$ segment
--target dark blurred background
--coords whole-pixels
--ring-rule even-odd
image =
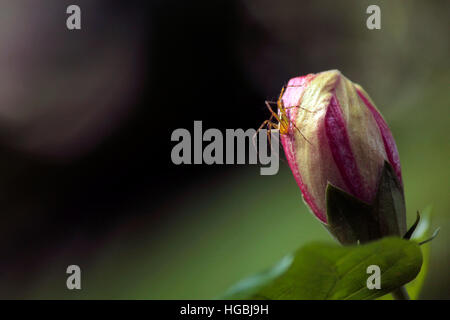
[[[239,279],[267,267],[306,241],[331,238],[305,207],[287,165],[282,162],[277,176],[260,176],[258,166],[204,165],[174,166],[169,155],[175,143],[170,141],[172,131],[181,127],[193,132],[193,120],[202,120],[205,128],[257,128],[268,116],[263,100],[276,98],[282,86],[292,77],[336,68],[368,91],[392,128],[400,153],[406,191],[409,225],[414,221],[415,212],[433,204],[433,226],[442,226],[441,233],[432,245],[432,257],[422,299],[450,298],[450,252],[447,246],[450,237],[449,160],[449,44],[448,1],[285,1],[251,0],[204,1],[16,0],[0,2],[0,298],[130,298],[135,299],[214,298]],[[82,7],[82,31],[69,31],[66,27],[66,7],[72,3]],[[66,287],[66,268],[73,263],[82,269],[82,291],[69,291]],[[373,3],[381,7],[381,30],[366,29],[366,8]]]

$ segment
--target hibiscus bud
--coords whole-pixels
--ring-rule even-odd
[[[336,70],[290,79],[284,92],[279,113],[282,118],[284,110],[290,124],[288,134],[281,134],[281,140],[288,162],[302,193],[304,200],[316,217],[326,224],[329,230],[343,243],[352,243],[358,241],[366,241],[388,235],[404,235],[406,228],[402,179],[398,152],[392,135],[385,121],[366,92],[358,85],[352,82]],[[331,198],[348,199],[337,203],[326,203]],[[328,194],[330,186],[342,193]]]

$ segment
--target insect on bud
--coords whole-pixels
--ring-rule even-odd
[[[287,160],[306,203],[317,218],[324,223],[333,235],[342,243],[364,242],[389,235],[403,235],[406,231],[406,219],[400,163],[397,148],[392,135],[385,121],[366,92],[358,85],[352,82],[336,70],[290,79],[278,104],[289,121],[289,129],[287,133],[280,136]]]

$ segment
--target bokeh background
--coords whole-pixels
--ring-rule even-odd
[[[291,77],[336,68],[367,90],[385,116],[396,139],[401,158],[410,226],[417,211],[433,204],[433,227],[441,226],[440,236],[432,242],[430,270],[422,293],[424,299],[450,299],[450,203],[449,86],[449,1],[307,1],[287,0],[165,1],[55,0],[0,0],[0,298],[19,299],[108,299],[207,299],[216,297],[241,278],[267,268],[304,243],[314,240],[334,241],[302,203],[300,193],[286,164],[281,162],[278,176],[259,176],[259,166],[174,166],[170,159],[172,131],[179,127],[193,131],[193,120],[203,120],[203,128],[256,128],[268,115],[263,100],[276,98],[283,84]],[[78,4],[82,10],[82,31],[68,31],[65,26],[67,5]],[[66,289],[66,268],[75,263],[82,269],[82,291]],[[372,3],[381,6],[381,30],[366,29],[366,8]]]

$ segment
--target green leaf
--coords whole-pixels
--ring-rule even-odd
[[[415,300],[419,299],[421,290],[423,286],[427,273],[429,265],[431,243],[428,243],[420,246],[422,253],[423,258],[423,262],[422,267],[419,273],[415,279],[406,285],[406,289],[408,292],[411,299]],[[411,240],[419,243],[428,239],[431,235],[431,219],[432,207],[428,205],[421,213],[421,217],[419,222],[415,229],[413,234]],[[380,299],[387,300],[392,299],[391,295],[385,295]]]
[[[273,269],[240,282],[225,295],[224,299],[284,299],[288,300],[307,299],[373,299],[386,294],[414,279],[421,269],[422,257],[418,243],[394,237],[390,237],[366,244],[342,247],[336,244],[318,242],[309,244],[301,248],[291,257],[285,259]],[[381,289],[367,289],[367,279],[372,275],[367,273],[367,268],[370,264],[380,266],[381,274]]]
[[[247,299],[252,296],[257,294],[260,289],[266,284],[280,276],[288,270],[292,263],[294,259],[293,255],[288,255],[283,258],[280,262],[270,269],[266,271],[249,277],[239,282],[230,289],[229,289],[225,295],[225,299]]]

